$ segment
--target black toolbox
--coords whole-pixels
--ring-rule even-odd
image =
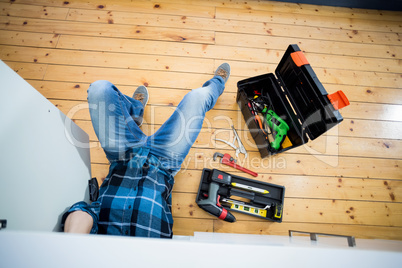
[[[228,210],[245,214],[276,222],[282,222],[283,214],[283,209],[285,193],[285,187],[278,185],[268,183],[250,179],[235,175],[215,169],[210,169],[204,168],[202,174],[196,199],[196,203],[201,207],[199,202],[208,198],[210,184],[214,181],[212,177],[220,174],[230,177],[230,183],[219,183],[219,189],[217,193],[218,200],[213,202],[224,207]]]
[[[314,140],[331,128],[340,123],[343,119],[338,109],[350,104],[342,91],[329,95],[317,77],[315,73],[302,52],[297,45],[289,45],[289,46],[275,71],[276,76],[272,73],[262,75],[242,80],[237,83],[238,89],[237,98],[237,102],[241,110],[252,136],[256,143],[262,158],[272,154],[277,154],[304,144],[310,139]],[[273,148],[273,144],[268,138],[265,132],[260,126],[250,103],[255,98],[259,100],[263,100],[268,109],[273,111],[278,117],[286,122],[288,127],[286,135],[286,147],[282,143],[278,149]]]

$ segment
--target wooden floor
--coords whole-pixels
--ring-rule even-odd
[[[143,84],[150,88],[150,101],[146,111],[144,133],[151,134],[168,118],[181,98],[190,90],[198,87],[211,77],[216,67],[223,62],[231,63],[232,74],[225,91],[207,117],[204,128],[177,176],[173,194],[174,234],[179,235],[192,235],[195,231],[287,235],[289,229],[295,230],[350,235],[362,238],[402,239],[402,12],[394,12],[302,5],[263,1],[164,0],[160,1],[88,0],[0,0],[0,59],[4,61],[88,133],[92,143],[91,156],[93,176],[102,179],[107,175],[108,163],[93,131],[86,103],[86,90],[91,82],[100,79],[110,80],[129,96],[137,86]],[[344,121],[336,128],[307,145],[262,161],[236,103],[237,81],[261,74],[273,72],[288,45],[294,43],[300,46],[329,94],[343,89],[352,104],[341,111]],[[286,186],[286,193],[283,223],[273,223],[237,213],[238,222],[230,224],[216,219],[197,207],[195,200],[202,168],[218,168],[235,173],[232,169],[218,164],[211,159],[215,151],[234,154],[233,150],[220,144],[215,144],[214,138],[231,139],[230,127],[233,123],[249,153],[249,157],[245,162],[241,155],[239,163],[260,173],[259,180]]]

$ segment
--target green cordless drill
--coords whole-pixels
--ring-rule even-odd
[[[261,112],[264,115],[270,129],[276,132],[276,134],[274,138],[274,141],[270,143],[271,147],[277,150],[279,149],[286,136],[289,129],[289,127],[287,123],[272,110],[267,108],[267,106],[260,104],[262,103],[255,102],[255,104]]]

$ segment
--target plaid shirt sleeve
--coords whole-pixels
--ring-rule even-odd
[[[75,211],[82,211],[88,213],[93,219],[93,225],[90,232],[92,234],[96,234],[98,231],[98,217],[100,206],[99,202],[94,202],[90,205],[83,201],[76,203],[67,211],[67,212],[63,214],[61,224],[62,222],[62,229],[64,232],[64,225],[67,218],[69,214]]]

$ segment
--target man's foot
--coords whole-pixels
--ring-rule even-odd
[[[228,81],[230,74],[230,65],[227,63],[223,63],[217,68],[215,72],[215,76],[221,76],[226,84],[227,80]]]
[[[148,91],[146,87],[141,85],[135,91],[133,95],[133,99],[137,100],[141,102],[145,111],[145,107],[147,104],[149,99],[149,95]],[[141,126],[143,122],[143,118],[142,116],[140,117],[135,118],[135,122],[139,125],[137,126]]]

